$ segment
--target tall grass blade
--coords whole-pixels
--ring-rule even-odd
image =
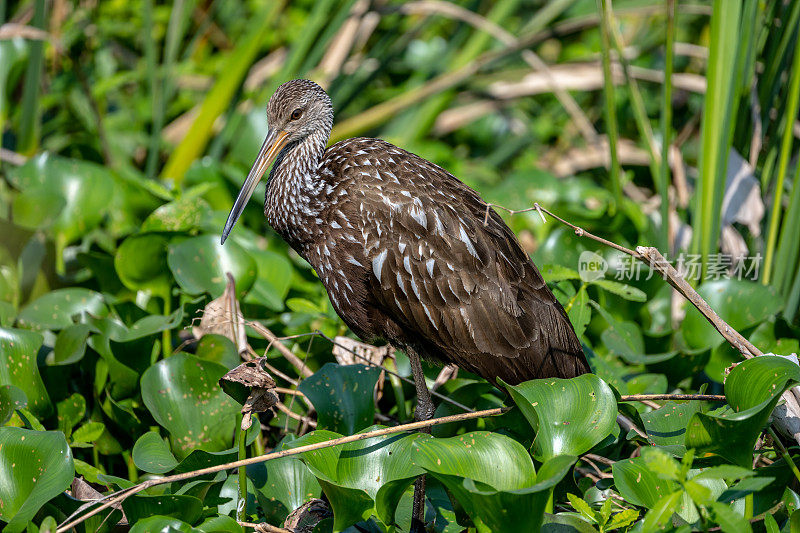
[[[218,78],[201,105],[200,110],[187,134],[172,153],[161,174],[162,180],[171,179],[177,186],[181,183],[186,172],[194,161],[203,153],[212,134],[213,124],[229,105],[232,99],[258,52],[262,41],[268,29],[279,11],[280,3],[272,3],[266,14],[259,14],[253,18],[260,22],[251,26],[250,30],[231,53],[228,61],[225,62],[225,70]]]
[[[711,19],[710,46],[707,73],[707,85],[701,129],[701,150],[699,158],[700,175],[697,181],[693,214],[693,235],[692,252],[702,257],[703,269],[705,273],[708,256],[716,251],[721,229],[721,207],[723,198],[728,157],[731,145],[730,120],[736,88],[735,83],[735,71],[738,48],[741,6],[741,0],[714,0]]]
[[[782,294],[786,294],[792,282],[791,276],[798,262],[798,255],[800,251],[800,157],[799,159],[794,174],[789,204],[782,221],[779,242],[775,256],[775,267],[772,285],[779,289]]]
[[[610,176],[613,196],[615,201],[612,212],[621,206],[622,196],[621,170],[617,151],[618,135],[614,81],[612,76],[610,55],[611,51],[610,22],[612,15],[610,4],[610,0],[596,0],[601,20],[600,26],[602,41],[602,59],[604,78],[605,115],[610,157]]]
[[[661,223],[658,246],[663,250],[670,251],[669,228],[669,185],[670,181],[669,150],[672,133],[672,78],[674,63],[674,52],[676,5],[676,0],[666,0],[665,12],[666,18],[664,81],[662,88],[661,129],[662,138],[660,168],[656,181],[656,189],[661,199],[660,211]]]
[[[771,211],[765,251],[765,258],[762,282],[768,285],[772,279],[773,262],[775,258],[776,244],[780,223],[784,185],[793,139],[793,127],[798,111],[798,105],[800,101],[800,37],[795,42],[794,58],[792,62],[791,75],[786,107],[784,113],[784,124],[776,180],[774,187],[774,197]],[[775,265],[774,280],[775,287],[781,287],[788,273],[792,270],[793,265],[788,265],[781,262]],[[781,241],[785,242],[783,237],[791,238],[793,235],[796,243],[800,231],[797,226],[789,227],[785,224],[791,213],[787,213]],[[800,189],[797,185],[797,177],[795,177],[794,190]],[[789,257],[783,257],[785,261]]]
[[[17,152],[30,157],[38,150],[39,144],[40,117],[39,94],[44,55],[44,43],[40,40],[30,40],[29,45],[29,53],[22,98],[22,107],[17,142]],[[31,25],[37,28],[43,29],[45,25],[45,0],[36,0],[34,4],[34,14]]]

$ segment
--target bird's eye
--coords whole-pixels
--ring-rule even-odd
[[[300,109],[295,109],[291,114],[291,119],[294,120],[298,120],[302,115],[302,110]]]

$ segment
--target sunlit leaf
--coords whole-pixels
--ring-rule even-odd
[[[0,427],[0,470],[3,474],[4,483],[0,483],[0,519],[7,522],[4,531],[8,533],[15,533],[25,530],[28,523],[43,505],[69,487],[74,475],[74,469],[71,451],[63,434],[55,431],[42,432],[12,427]]]
[[[585,453],[611,433],[616,423],[617,408],[613,391],[604,381],[591,373],[570,379],[561,379],[553,378],[528,381],[516,386],[505,385],[515,402],[536,432],[536,438],[534,442],[534,457],[543,462],[558,455],[579,455]]]
[[[36,414],[42,416],[47,416],[52,410],[50,399],[40,374],[37,362],[37,354],[43,342],[43,337],[39,334],[31,331],[9,328],[0,328],[0,385],[11,385],[22,391],[27,399],[27,408]]]
[[[202,235],[176,243],[170,244],[167,260],[170,269],[181,288],[192,295],[207,292],[215,299],[224,292],[227,280],[225,275],[228,271],[233,275],[236,282],[237,295],[240,297],[247,293],[254,283],[257,272],[256,261],[244,250],[233,241],[220,246],[218,237],[211,235]]]
[[[239,411],[238,407],[232,399],[221,391],[217,384],[218,379],[228,371],[224,366],[183,353],[179,353],[148,368],[141,378],[142,399],[150,412],[158,423],[169,431],[173,454],[181,460],[193,450],[220,451],[230,448],[233,438],[236,416]]]
[[[104,317],[109,313],[102,295],[94,291],[82,288],[72,288],[58,289],[47,293],[25,306],[19,313],[18,318],[20,326],[36,330],[60,330],[73,324],[72,316],[86,314],[97,317]]]

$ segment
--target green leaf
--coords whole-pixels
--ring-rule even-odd
[[[331,503],[334,514],[334,529],[339,531],[374,514],[387,526],[394,523],[394,514],[401,496],[423,470],[414,465],[414,451],[416,435],[395,434],[367,439],[346,444],[337,448],[338,454],[329,453],[317,454],[312,452],[304,454],[304,460],[319,481],[320,485]],[[318,431],[313,440],[335,438],[341,435]],[[308,438],[289,443],[291,447],[311,443]],[[374,426],[363,430],[368,431],[381,428]]]
[[[86,161],[63,158],[45,153],[41,153],[7,174],[16,188],[33,194],[33,191],[45,191],[49,194],[56,194],[63,199],[64,205],[51,227],[57,236],[57,240],[67,244],[85,235],[100,224],[108,209],[109,199],[113,196],[115,182],[108,169],[99,165]]]
[[[647,465],[642,457],[638,457],[615,462],[611,467],[615,485],[620,494],[631,504],[651,509],[665,496],[678,489],[677,483],[659,478]]]
[[[140,290],[149,290],[162,297],[168,297],[171,284],[171,279],[167,265],[167,250],[170,242],[164,235],[152,233],[139,233],[126,238],[119,247],[114,258],[114,265],[120,280],[128,288],[135,291]]]
[[[585,287],[581,286],[568,310],[568,316],[578,337],[583,335],[591,317],[591,309],[588,303],[589,299]]]
[[[43,342],[43,337],[39,334],[31,331],[9,328],[0,328],[0,385],[12,385],[22,391],[27,399],[27,408],[39,416],[46,417],[52,410],[52,405],[38,368],[37,361],[37,354]]]
[[[18,315],[18,321],[21,326],[35,330],[60,330],[73,324],[72,316],[86,314],[97,317],[105,317],[108,313],[102,294],[87,289],[74,287],[72,288],[58,289],[47,293],[25,306]]]
[[[754,282],[734,279],[727,279],[703,283],[698,289],[700,296],[708,302],[712,309],[734,329],[740,332],[749,328],[782,310],[782,299],[771,287]],[[684,338],[691,348],[714,347],[724,342],[723,338],[705,318],[693,306],[689,306],[680,328]]]
[[[702,470],[699,474],[692,478],[696,480],[701,479],[741,479],[753,476],[755,472],[749,469],[727,464],[723,464],[706,468]]]
[[[199,358],[219,363],[229,369],[236,367],[241,360],[234,343],[225,336],[216,334],[205,334],[200,340],[196,349],[195,354]]]
[[[375,409],[373,396],[375,385],[380,374],[379,368],[362,365],[339,365],[335,363],[326,363],[322,368],[301,382],[298,390],[307,396],[318,413],[317,421],[320,429],[327,429],[344,434],[352,434],[372,424]]]
[[[604,531],[611,531],[624,528],[634,523],[639,518],[639,512],[634,509],[626,509],[611,516],[611,519],[605,524]]]
[[[28,523],[42,506],[68,488],[74,476],[74,468],[71,451],[63,434],[53,431],[42,432],[12,427],[0,427],[0,472],[3,472],[3,483],[0,483],[0,519],[7,522],[4,532],[9,533],[24,531]]]
[[[659,449],[650,447],[642,449],[641,455],[647,468],[660,478],[675,481],[682,480],[681,472],[679,463],[673,459],[670,455]]]
[[[158,432],[154,431],[149,431],[137,439],[132,451],[132,457],[135,465],[140,469],[146,472],[157,474],[163,474],[170,471],[176,467],[178,463],[167,444]]]
[[[581,278],[579,272],[564,266],[550,263],[542,265],[540,272],[547,283],[555,283],[567,280],[580,280]]]
[[[262,305],[276,311],[282,311],[284,307],[284,301],[289,290],[294,270],[289,260],[283,255],[274,252],[254,249],[247,249],[257,264],[258,277],[243,302]]]
[[[322,489],[316,478],[303,461],[296,457],[284,457],[247,467],[247,475],[255,487],[257,500],[261,506],[268,514],[267,518],[277,521],[282,521],[288,513],[298,508],[310,499],[319,497]],[[288,449],[287,444],[296,439],[293,435],[288,435],[273,451]],[[280,503],[280,508],[276,509],[275,501]]]
[[[224,291],[227,281],[225,274],[229,272],[234,276],[238,298],[244,296],[255,282],[257,268],[255,260],[243,249],[233,241],[223,246],[219,244],[218,237],[213,235],[202,235],[169,245],[167,262],[176,280],[183,290],[190,294],[210,293],[213,298],[219,297]]]
[[[191,525],[179,519],[158,515],[155,515],[137,520],[130,529],[130,533],[149,533],[153,532],[166,533],[173,533],[177,532],[184,533],[193,533],[193,529]]]
[[[598,286],[611,293],[621,297],[627,300],[638,302],[643,302],[647,301],[647,295],[642,291],[629,285],[614,281],[600,278],[591,282],[591,284]]]
[[[198,498],[186,495],[167,494],[152,496],[138,494],[123,500],[122,505],[124,512],[130,523],[136,524],[144,519],[157,516],[174,518],[192,525],[202,517],[203,504]]]
[[[25,393],[20,389],[12,385],[0,385],[0,426],[4,425],[13,415],[15,410],[26,407],[27,403],[27,399]]]
[[[105,430],[105,425],[100,422],[88,422],[73,432],[72,437],[73,444],[76,443],[91,443],[99,439],[102,434]]]
[[[85,354],[86,346],[86,342],[90,332],[89,326],[85,324],[73,324],[61,330],[57,335],[52,356],[47,359],[48,365],[66,365],[75,363],[81,360]]]
[[[649,441],[653,444],[657,445],[678,456],[682,456],[686,450],[684,443],[686,428],[691,418],[695,413],[700,412],[700,402],[696,401],[682,403],[668,402],[660,408],[640,415]]]
[[[576,460],[574,456],[562,455],[546,461],[536,475],[528,453],[518,442],[497,433],[481,432],[471,432],[460,436],[441,439],[419,437],[415,442],[417,464],[443,483],[464,508],[480,532],[505,531],[510,523],[523,524],[532,531],[538,530],[542,522],[545,506],[554,486],[567,474]]]
[[[759,356],[741,363],[732,370],[725,382],[725,393],[729,406],[707,413],[696,413],[691,419],[686,431],[685,444],[687,448],[696,448],[698,453],[714,453],[744,468],[750,468],[752,461],[752,453],[755,442],[784,390],[800,383],[800,366],[788,360],[777,356]]]
[[[574,509],[594,523],[598,524],[603,522],[597,512],[593,510],[585,500],[569,492],[566,497]]]
[[[669,494],[660,499],[650,511],[648,511],[642,526],[643,531],[659,531],[665,529],[671,525],[670,519],[682,495],[682,491],[677,491]]]
[[[58,429],[68,436],[71,435],[73,427],[77,425],[84,417],[86,410],[86,401],[84,397],[78,393],[73,393],[71,396],[57,403]]]
[[[152,212],[143,223],[140,229],[141,232],[186,232],[196,229],[200,224],[203,212],[211,207],[202,198],[192,197],[184,197],[175,201],[162,205]]]
[[[561,379],[551,378],[528,381],[516,386],[505,385],[512,398],[536,432],[536,438],[534,442],[534,457],[540,461],[545,461],[558,455],[581,455],[600,442],[613,431],[616,423],[617,408],[614,393],[604,381],[591,373],[570,379]]]
[[[749,521],[737,513],[727,504],[719,502],[711,502],[710,507],[712,511],[712,515],[715,522],[718,523],[723,532],[728,533],[752,533],[752,528]]]
[[[183,353],[179,353],[148,368],[143,375],[141,381],[142,399],[156,421],[170,433],[173,453],[180,459],[185,457],[193,450],[219,451],[228,449],[232,443],[236,416],[239,410],[235,402],[218,388],[217,381],[228,371],[224,366]]]

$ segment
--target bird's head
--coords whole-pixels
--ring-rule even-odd
[[[326,143],[333,125],[333,110],[330,98],[320,86],[310,80],[298,79],[283,83],[271,97],[267,107],[268,133],[259,153],[244,183],[228,217],[221,239],[222,244],[234,226],[257,185],[271,164],[284,148],[307,138],[312,135],[322,135]]]

